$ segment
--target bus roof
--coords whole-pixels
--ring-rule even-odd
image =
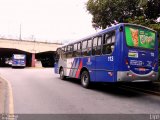
[[[131,25],[141,27],[152,31],[156,32],[156,31],[152,29],[141,25],[128,23],[119,23],[119,24],[112,26],[102,30],[101,31],[94,34],[88,36],[80,39],[78,40],[76,40],[67,44],[68,45],[63,45],[60,47],[59,48],[69,45],[80,42],[84,40],[92,38],[92,37],[100,35],[105,33],[109,31],[111,31],[117,29],[121,26],[127,25]]]

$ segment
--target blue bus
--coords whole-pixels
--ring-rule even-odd
[[[25,67],[26,65],[26,55],[24,54],[13,54],[12,57],[12,67]]]
[[[85,38],[61,47],[57,49],[57,55],[55,65],[55,73],[60,74],[60,79],[64,79],[67,77],[81,79],[81,83],[83,87],[88,88],[92,82],[124,82],[149,81],[153,82],[158,80],[158,36],[157,32],[149,28],[140,25],[125,23],[120,24],[116,25],[103,30],[95,34]]]

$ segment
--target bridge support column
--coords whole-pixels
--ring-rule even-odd
[[[35,53],[32,53],[32,56],[31,67],[35,67]]]

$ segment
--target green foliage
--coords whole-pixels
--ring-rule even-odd
[[[136,24],[138,24],[151,28],[155,30],[159,33],[160,33],[160,23],[158,23],[154,20],[150,19],[146,19],[144,16],[140,16],[135,19],[130,19],[132,18],[125,19],[125,21],[124,22]]]
[[[160,16],[160,0],[148,0],[148,2],[146,4],[145,14],[147,19],[157,19],[157,16]]]
[[[88,0],[86,7],[89,12],[89,13],[93,15],[92,23],[94,28],[101,28],[103,29],[110,25],[115,23],[115,21],[118,22],[128,22],[141,23],[142,25],[146,25],[154,23],[155,24],[154,20],[158,18],[160,15],[160,11],[159,7],[160,5],[160,1],[158,0]]]

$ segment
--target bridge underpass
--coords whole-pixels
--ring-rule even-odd
[[[51,51],[38,53],[31,53],[16,49],[4,48],[0,48],[0,67],[11,67],[12,59],[12,55],[15,54],[25,54],[26,56],[26,67],[35,67],[36,63],[36,62],[40,62],[43,68],[44,67],[54,67],[54,60],[55,52]]]
[[[36,60],[41,61],[43,67],[54,67],[54,61],[55,63],[54,57],[55,59],[55,52],[51,51],[46,51],[48,52],[43,52],[35,54],[35,56]]]
[[[13,54],[26,54],[26,63],[27,67],[33,67],[37,66],[41,64],[41,66],[46,67],[53,67],[54,65],[54,58],[56,49],[62,45],[58,43],[41,42],[39,41],[20,40],[12,39],[8,39],[0,38],[0,67],[4,67],[11,66],[11,59]]]
[[[31,60],[32,54],[27,52],[15,49],[4,48],[0,48],[0,67],[11,67],[12,57],[13,54],[25,54],[26,56],[26,65],[27,67],[31,67],[32,60],[31,62]]]

